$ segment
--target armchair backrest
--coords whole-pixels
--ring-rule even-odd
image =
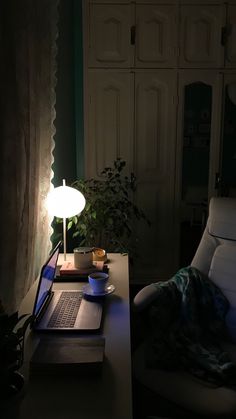
[[[191,264],[209,277],[222,291],[227,298],[230,304],[230,308],[227,314],[226,321],[227,327],[232,338],[236,343],[236,198],[214,198],[211,199],[209,207],[209,214],[205,230],[201,240]]]

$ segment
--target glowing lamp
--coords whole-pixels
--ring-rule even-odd
[[[71,187],[66,186],[64,178],[63,180],[63,185],[55,188],[48,194],[47,203],[47,207],[50,215],[58,217],[63,219],[63,232],[64,254],[64,260],[66,260],[66,218],[73,217],[71,216],[79,215],[85,207],[86,201],[82,193],[76,189]]]

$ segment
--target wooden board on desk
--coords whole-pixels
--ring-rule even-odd
[[[105,341],[104,337],[71,337],[73,336],[63,337],[56,336],[52,337],[45,337],[41,338],[30,360],[30,376],[41,375],[70,375],[87,376],[101,373],[104,355]]]

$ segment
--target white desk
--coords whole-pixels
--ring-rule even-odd
[[[26,394],[21,404],[17,418],[24,419],[107,419],[132,419],[131,362],[130,337],[129,288],[128,257],[117,254],[109,254],[109,268],[110,282],[115,285],[116,289],[114,293],[106,297],[104,308],[104,319],[101,333],[105,338],[105,356],[102,375],[95,377],[68,377],[50,378],[40,377],[28,379],[28,362],[39,336],[30,332],[26,341],[25,361],[23,370],[26,380]],[[21,305],[21,313],[31,312],[36,289],[35,283]],[[82,287],[82,283],[66,283],[60,284],[56,283],[54,288],[65,289],[74,289]]]

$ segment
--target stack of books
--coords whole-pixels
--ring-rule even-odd
[[[73,263],[74,262],[66,261],[62,264],[62,266],[57,268],[56,279],[56,280],[67,281],[77,281],[81,280],[82,281],[87,280],[90,273],[100,271],[108,273],[109,268],[107,264],[106,264],[102,261],[93,261],[92,265],[90,267],[86,268],[75,268],[75,267]]]

